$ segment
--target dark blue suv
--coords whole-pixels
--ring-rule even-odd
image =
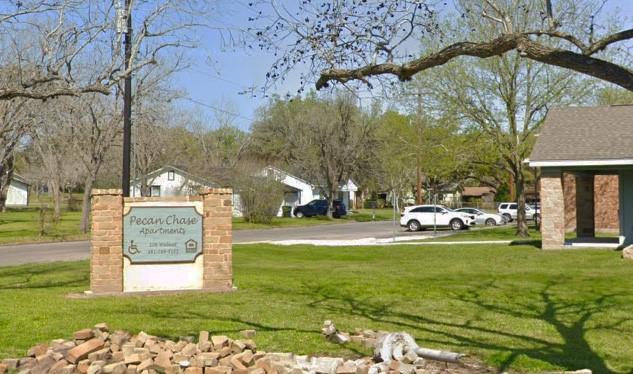
[[[323,199],[316,199],[318,200],[313,200],[307,204],[295,207],[293,211],[294,216],[299,218],[304,217],[308,217],[320,215],[327,215],[328,205],[327,200]],[[346,208],[344,204],[339,200],[334,200],[333,202],[334,208],[333,217],[336,218],[346,215]]]

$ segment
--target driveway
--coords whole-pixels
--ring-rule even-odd
[[[380,221],[376,222],[358,222],[334,224],[327,224],[304,227],[282,228],[250,230],[234,230],[233,235],[233,244],[250,243],[283,240],[313,240],[317,239],[342,240],[349,240],[369,238],[388,238],[392,236],[394,228],[391,221]],[[6,266],[31,263],[81,260],[89,258],[90,250],[89,240],[68,242],[9,245],[0,247],[0,266]],[[398,226],[395,231],[397,236],[419,235],[419,233],[411,233]]]

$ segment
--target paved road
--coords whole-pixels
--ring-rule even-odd
[[[362,222],[334,224],[327,224],[304,227],[266,229],[254,230],[234,230],[234,243],[242,243],[281,240],[340,239],[384,238],[390,237],[393,232],[392,222],[387,221],[379,222]],[[72,242],[29,244],[0,246],[0,266],[19,265],[17,264],[44,262],[80,260],[89,258],[90,247],[88,241],[74,241]],[[397,231],[398,236],[420,234],[407,232],[398,226]]]

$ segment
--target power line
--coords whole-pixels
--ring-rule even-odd
[[[241,114],[229,111],[213,105],[201,102],[197,100],[190,98],[183,98],[195,104],[215,110],[231,115],[247,120],[255,123],[255,119],[241,115]]]

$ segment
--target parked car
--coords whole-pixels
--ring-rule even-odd
[[[508,222],[511,222],[518,217],[517,216],[518,204],[516,203],[501,203],[498,208],[498,213],[504,217],[505,217]],[[525,205],[526,212],[526,218],[529,220],[533,220],[538,223],[540,219],[540,212],[534,207],[527,204]]]
[[[315,199],[304,205],[296,206],[293,211],[293,215],[299,218],[306,217],[310,217],[320,215],[327,215],[328,207],[328,201],[324,199]],[[338,218],[347,214],[346,208],[344,204],[339,200],[334,200],[333,203],[334,208],[333,215],[334,218]]]
[[[475,208],[462,208],[454,210],[457,212],[462,212],[467,214],[474,215],[475,219],[475,224],[479,225],[483,225],[492,226],[505,224],[507,221],[504,217],[498,214],[490,214]]]
[[[473,224],[475,218],[474,215],[454,211],[446,207],[438,205],[417,205],[415,206],[406,207],[401,215],[400,225],[407,228],[412,231],[419,231],[433,226],[442,227],[448,227],[454,230],[459,230],[467,228]]]

